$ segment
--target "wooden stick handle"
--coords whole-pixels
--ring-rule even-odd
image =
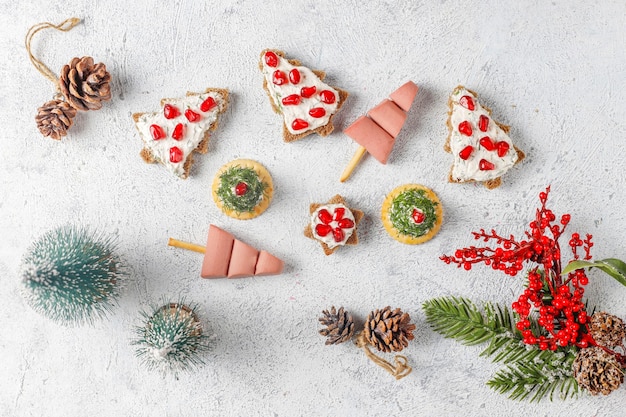
[[[350,176],[362,157],[366,152],[366,148],[359,146],[359,147],[350,161],[348,165],[343,172],[340,178],[340,182],[345,182]]]
[[[200,245],[195,244],[186,242],[171,238],[169,238],[168,245],[171,246],[180,248],[197,252],[205,254],[205,247]]]

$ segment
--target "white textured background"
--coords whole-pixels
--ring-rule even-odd
[[[495,1],[295,1],[279,3],[256,1],[88,1],[57,2],[1,0],[0,31],[0,196],[0,416],[331,416],[448,415],[623,416],[626,388],[606,397],[528,404],[510,401],[484,385],[499,367],[478,356],[481,347],[465,347],[433,333],[424,323],[421,302],[436,296],[457,295],[509,304],[521,291],[523,281],[479,267],[469,273],[444,264],[437,257],[472,242],[470,230],[495,227],[501,233],[521,233],[538,204],[537,193],[551,183],[554,212],[572,214],[571,229],[595,235],[594,257],[626,257],[625,170],[626,100],[626,3],[620,1]],[[111,318],[85,328],[65,328],[35,314],[19,296],[17,272],[22,254],[32,241],[50,228],[70,222],[87,225],[118,236],[119,252],[132,271],[132,279]],[[143,164],[138,154],[142,146],[130,116],[132,112],[157,111],[161,97],[172,97],[219,86],[232,91],[232,103],[213,138],[209,154],[198,157],[190,179],[181,181],[160,167]],[[528,158],[507,174],[500,189],[446,183],[451,158],[444,150],[447,94],[459,83],[475,90],[500,122],[512,125],[511,136]],[[289,145],[281,141],[281,120],[271,109],[257,67],[259,51],[268,47],[280,48],[310,67],[327,71],[328,81],[352,94],[336,119],[337,132],[326,138],[313,136]],[[74,56],[90,55],[107,66],[113,77],[113,99],[100,111],[79,114],[68,136],[61,143],[41,137],[33,121],[37,107],[52,97],[54,87],[31,66],[23,43],[28,27],[42,21],[59,22],[72,15],[85,21],[71,32],[44,31],[34,40],[34,52],[56,72]],[[129,343],[139,310],[163,297],[184,296],[202,305],[202,318],[216,338],[202,368],[177,380],[143,370]],[[398,383],[350,344],[327,348],[317,333],[320,311],[333,305],[344,305],[362,321],[369,311],[389,305],[409,311],[419,329],[406,352],[415,372]],[[337,179],[357,146],[340,131],[409,78],[422,87],[386,167],[367,157],[347,184]],[[281,256],[289,266],[281,276],[239,280],[200,280],[201,255],[166,247],[168,236],[203,243],[209,222],[217,224],[248,243]],[[383,198],[396,185],[419,182],[439,193],[446,216],[439,236],[424,245],[407,247],[394,241],[385,233],[378,215]],[[223,163],[238,157],[254,158],[266,165],[275,180],[276,195],[268,211],[255,220],[237,221],[222,215],[209,197],[213,175]],[[324,202],[338,192],[368,216],[359,228],[361,243],[326,258],[318,245],[302,236],[310,202]],[[586,293],[591,303],[626,318],[626,288],[595,271]]]

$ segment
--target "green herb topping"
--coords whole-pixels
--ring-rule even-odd
[[[437,220],[436,209],[438,203],[434,202],[427,198],[424,190],[418,189],[411,189],[403,192],[394,199],[391,206],[390,215],[390,219],[394,227],[402,234],[414,237],[420,237],[428,233],[433,227]],[[425,217],[424,221],[418,224],[414,221],[412,216],[414,209],[418,209],[422,211]]]
[[[260,181],[259,177],[255,170],[249,168],[237,166],[232,166],[220,176],[220,185],[216,193],[223,203],[226,208],[238,212],[251,212],[263,198],[269,185]],[[235,189],[238,183],[245,183],[248,187],[243,195],[237,195]]]

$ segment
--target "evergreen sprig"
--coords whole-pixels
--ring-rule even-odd
[[[487,347],[481,352],[481,356],[491,357],[493,361],[510,365],[497,373],[486,385],[500,393],[509,393],[511,399],[523,400],[531,396],[530,401],[537,401],[549,394],[551,400],[558,387],[563,399],[577,394],[579,390],[577,383],[572,375],[572,363],[576,355],[576,348],[571,346],[562,348],[555,352],[549,350],[543,351],[536,346],[523,344],[521,335],[515,325],[515,317],[509,309],[497,304],[485,303],[483,312],[468,299],[461,297],[442,297],[426,301],[423,305],[427,321],[433,329],[446,337],[455,339],[466,345],[475,345],[488,342]]]
[[[255,206],[263,199],[267,192],[268,184],[260,180],[259,176],[255,170],[248,167],[232,166],[219,176],[221,181],[216,193],[226,207],[239,213],[248,212],[253,211]],[[235,188],[238,183],[244,183],[248,186],[246,193],[240,196],[236,195]]]

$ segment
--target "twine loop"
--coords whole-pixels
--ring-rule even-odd
[[[356,346],[362,349],[370,360],[384,369],[398,380],[404,378],[412,372],[412,367],[408,365],[408,359],[402,355],[396,355],[394,358],[395,365],[372,352],[363,332],[359,334],[356,340]]]

